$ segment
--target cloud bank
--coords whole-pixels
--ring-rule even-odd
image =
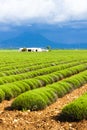
[[[87,0],[0,0],[0,23],[13,23],[21,25],[19,24],[24,23],[47,23],[51,24],[60,23],[68,21],[72,21],[87,20]]]

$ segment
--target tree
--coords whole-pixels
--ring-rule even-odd
[[[27,48],[24,48],[23,47],[22,52],[26,52],[27,50]]]
[[[51,51],[51,46],[47,46],[46,49],[49,49],[47,50]]]

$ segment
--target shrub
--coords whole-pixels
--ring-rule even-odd
[[[81,84],[78,79],[79,79],[80,75],[82,78],[84,74],[85,76],[87,73],[87,71],[83,72],[79,74],[63,80],[57,83],[51,84],[53,85],[48,85],[47,87],[35,89],[36,90],[28,91],[26,96],[26,93],[24,93],[24,96],[22,95],[24,98],[25,96],[25,99],[21,98],[20,99],[20,100],[17,101],[17,105],[15,99],[13,103],[13,105],[15,101],[15,105],[14,107],[16,110],[16,104],[18,109],[18,103],[19,101],[19,105],[21,101],[22,102],[27,102],[27,100],[31,102],[27,104],[28,103],[24,103],[26,104],[26,106],[25,108],[23,104],[23,108],[22,106],[21,109],[25,109],[29,108],[29,109],[33,110],[32,108],[33,106],[33,102],[37,103],[36,102],[36,98],[34,102],[34,98],[32,99],[32,94],[35,94],[38,99],[39,102],[42,102],[42,98],[45,102],[45,105],[49,105],[49,104],[54,102],[59,97],[61,97],[67,93],[78,87],[80,87],[83,82],[82,80]],[[36,106],[38,107],[34,110],[40,110],[38,109],[40,108],[45,108],[43,105],[42,107],[40,106],[41,107],[38,106],[38,102]],[[48,81],[49,77],[46,79],[44,79],[44,77],[41,78],[45,80],[43,81],[50,82]],[[28,94],[31,95],[31,96],[28,96]],[[21,97],[21,95],[19,96]],[[39,97],[40,95],[40,99]],[[19,97],[17,98],[19,99]],[[26,101],[24,100],[26,99]],[[32,105],[31,103],[32,101]],[[20,104],[19,106],[20,108]],[[27,99],[28,98],[30,99]]]
[[[51,104],[56,101],[58,97],[57,94],[56,90],[53,88],[45,87],[47,88],[41,88],[41,93],[42,91],[45,95],[46,94],[49,99],[51,103]]]
[[[58,84],[51,84],[53,85],[48,85],[47,87],[55,89],[57,96],[60,97],[64,96],[67,92],[65,88],[63,88],[65,87]]]
[[[27,48],[24,48],[20,51],[25,52],[27,51]]]
[[[73,85],[73,88],[77,88],[80,87],[80,82],[76,79],[72,77],[71,78],[67,79],[69,78],[65,79],[65,82],[71,84],[72,87]]]
[[[5,94],[5,99],[9,100],[14,97],[14,95],[12,91],[9,87],[4,86],[1,88],[2,90]]]
[[[58,99],[55,89],[51,88],[47,88],[49,87],[45,88],[41,88],[26,92],[27,93],[22,94],[16,98],[14,102],[12,104],[12,108],[17,109],[22,109],[20,110],[24,109],[37,110],[39,110],[45,108],[46,106],[52,104],[55,100],[56,102],[57,97]],[[20,106],[21,103],[19,102],[22,102],[22,105]]]
[[[13,83],[18,87],[20,88],[21,92],[22,93],[30,89],[30,88],[31,87],[24,82],[21,81]]]
[[[23,81],[26,82],[30,87],[30,89],[34,89],[39,87],[43,85],[41,84],[40,80],[36,79],[30,79],[28,80]]]
[[[49,75],[53,77],[52,78],[53,82],[57,82],[59,79],[59,77],[54,73],[53,73]]]
[[[1,77],[0,81],[0,85],[4,84],[4,82]]]
[[[35,93],[41,96],[45,101],[47,105],[48,105],[52,104],[51,97],[50,93],[49,93],[45,91],[44,92],[44,88],[42,89],[41,89],[37,90],[39,89],[35,90]],[[43,92],[42,93],[42,91],[43,91]]]
[[[0,89],[0,102],[1,102],[5,99],[5,95],[4,91]]]
[[[37,93],[32,92],[34,93],[30,92],[26,92],[26,93],[19,96],[14,100],[16,101],[13,101],[12,106],[11,104],[12,109],[25,110],[29,109],[32,110],[39,110],[44,109],[47,105],[45,101],[41,96],[36,94]]]
[[[9,88],[11,91],[13,95],[13,97],[17,97],[20,93],[21,95],[21,89],[17,86],[14,84],[9,86],[8,85],[5,87],[9,87]],[[9,99],[10,99],[10,98],[9,97]]]
[[[78,120],[87,119],[87,92],[86,94],[80,97],[71,103],[65,106],[62,111],[60,115],[63,119],[68,120],[69,119],[73,121]]]
[[[72,91],[73,89],[72,85],[66,82],[62,81],[63,82],[59,82],[59,85],[64,87],[64,90],[65,88],[67,93],[68,93]],[[61,87],[61,89],[62,89],[62,88]]]

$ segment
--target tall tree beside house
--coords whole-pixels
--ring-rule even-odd
[[[27,48],[24,48],[23,47],[22,52],[26,52],[27,50]]]
[[[51,46],[47,46],[46,49],[49,49],[47,50],[51,51]]]

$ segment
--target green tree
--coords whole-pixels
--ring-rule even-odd
[[[22,52],[26,52],[27,50],[27,48],[24,48],[23,47]]]
[[[47,46],[46,49],[49,49],[47,50],[51,51],[51,46]]]

